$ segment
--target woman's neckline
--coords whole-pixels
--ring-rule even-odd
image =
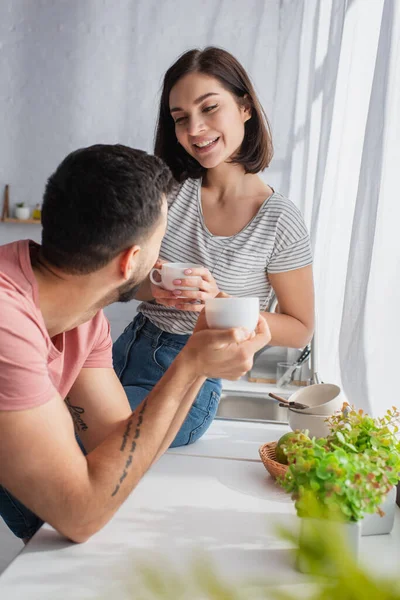
[[[234,238],[244,232],[258,217],[268,202],[276,193],[273,187],[268,184],[273,193],[265,199],[260,206],[257,212],[254,216],[241,230],[236,233],[229,236],[219,236],[212,233],[208,228],[205,222],[204,217],[201,199],[202,177],[197,180],[197,206],[202,226],[207,234],[211,237],[218,240],[229,240]]]

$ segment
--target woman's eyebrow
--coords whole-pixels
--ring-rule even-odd
[[[194,102],[194,104],[199,105],[202,101],[211,96],[216,96],[220,95],[218,93],[210,92],[209,92],[198,97]],[[170,109],[170,111],[171,113],[181,111],[183,111],[183,109],[179,107],[174,107]]]

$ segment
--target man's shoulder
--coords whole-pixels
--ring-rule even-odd
[[[16,248],[20,245],[23,240],[17,240],[19,241],[15,241],[5,244],[1,244],[0,247],[0,259],[4,256],[6,256],[14,252]]]
[[[13,289],[22,295],[28,295],[33,293],[33,283],[32,279],[33,275],[29,257],[30,240],[21,240],[0,246],[0,291],[5,289],[6,293],[11,293]]]
[[[30,240],[20,240],[1,245],[0,246],[0,271],[7,270],[7,267],[11,266],[12,268],[18,265],[18,256],[20,252],[29,247]]]
[[[7,275],[0,272],[0,305],[2,309],[0,312],[0,319],[5,317],[6,312],[20,313],[23,314],[28,310],[30,315],[35,309],[35,305],[32,298],[29,298],[14,280],[13,280]]]
[[[3,278],[0,288],[0,327],[1,345],[4,350],[4,345],[11,344],[15,346],[19,343],[30,341],[37,345],[43,346],[43,351],[47,347],[46,338],[46,334],[42,320],[32,299],[23,294],[14,286],[12,282],[5,282]]]
[[[0,247],[0,328],[3,342],[7,333],[15,336],[15,344],[19,337],[40,336],[44,336],[43,321],[40,317],[40,312],[35,303],[32,283],[27,277],[24,269],[29,250],[29,240],[23,240]]]

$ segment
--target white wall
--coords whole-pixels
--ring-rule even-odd
[[[282,111],[290,111],[295,97],[296,67],[295,44],[300,24],[301,3],[293,0],[248,0],[245,6],[241,0],[167,0],[1,0],[0,12],[0,190],[9,182],[12,204],[23,201],[33,206],[40,201],[46,179],[65,155],[76,148],[95,143],[123,143],[151,151],[159,91],[165,69],[185,50],[210,44],[222,46],[236,55],[249,71],[274,128],[276,152],[273,164],[265,177],[272,185],[285,192],[286,182],[283,174],[291,155],[288,145],[287,119],[281,119]],[[0,244],[26,237],[39,240],[39,226],[0,224]],[[115,338],[135,311],[135,306],[116,305],[107,309]],[[278,68],[277,53],[293,53],[293,69],[281,74]],[[291,45],[287,43],[290,30]],[[277,98],[277,85],[281,91]]]

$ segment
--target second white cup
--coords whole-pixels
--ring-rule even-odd
[[[229,298],[217,298],[207,299],[205,303],[205,314],[208,327],[214,329],[226,329],[242,327],[246,328],[250,332],[254,331],[258,322],[260,309],[259,306],[259,298],[253,297],[231,297]]]
[[[162,263],[161,269],[153,268],[150,273],[150,279],[153,284],[159,287],[162,287],[170,291],[174,290],[174,289],[198,291],[198,287],[177,286],[173,284],[173,281],[177,279],[182,279],[190,277],[184,273],[186,269],[202,268],[202,265],[189,263],[167,263]],[[154,276],[155,271],[161,276],[161,281],[155,281]]]

